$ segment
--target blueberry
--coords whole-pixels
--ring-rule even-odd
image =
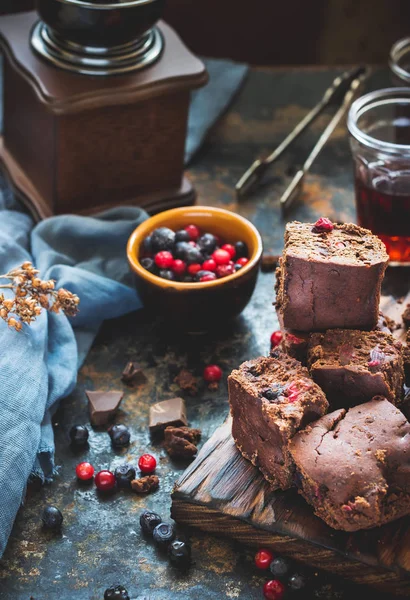
[[[174,253],[176,258],[180,259],[185,261],[186,254],[192,247],[188,242],[182,241],[183,242],[178,242],[175,246],[175,248]]]
[[[235,264],[234,266],[235,272],[240,270],[242,267],[243,266],[239,264]]]
[[[149,255],[153,254],[152,247],[152,236],[150,235],[143,240],[141,247],[141,251],[143,255],[149,256]]]
[[[190,245],[189,244],[189,248],[185,253],[185,261],[188,265],[196,263],[200,263],[200,265],[203,261],[203,257],[199,249]]]
[[[157,525],[153,531],[153,538],[157,545],[161,547],[167,547],[171,541],[175,538],[175,530],[173,525],[169,523],[161,523]]]
[[[114,586],[110,586],[112,587],[106,589],[104,593],[104,600],[130,600],[130,598],[128,592],[124,586],[120,585],[116,585]]]
[[[209,233],[205,233],[199,238],[197,243],[200,249],[210,254],[215,250],[217,243],[215,236]]]
[[[130,442],[130,434],[129,430],[125,425],[121,424],[116,424],[111,427],[108,431],[112,441],[112,445],[117,448],[128,446]]]
[[[140,520],[139,520],[141,528],[144,533],[148,535],[152,535],[154,530],[158,525],[162,523],[162,519],[157,513],[150,511],[144,511],[140,516]]]
[[[172,281],[173,281],[176,279],[175,275],[173,271],[169,269],[161,269],[158,273],[158,275],[162,278]]]
[[[188,232],[183,229],[184,230],[180,230],[175,233],[175,241],[176,243],[181,242],[189,242],[190,238],[190,236]]]
[[[201,277],[209,275],[213,275],[215,274],[210,271],[206,270],[199,270],[195,275],[195,279],[196,281],[200,281]]]
[[[236,259],[244,257],[248,258],[248,248],[245,242],[241,241],[237,241],[234,245],[236,252]]]
[[[140,262],[143,267],[147,270],[152,273],[155,273],[156,271],[156,266],[154,261],[152,258],[146,257],[147,258],[142,258]]]
[[[42,521],[45,528],[56,531],[60,531],[63,521],[63,516],[59,509],[53,506],[48,506],[44,508],[42,515]]]
[[[69,435],[71,442],[74,446],[81,447],[87,445],[89,436],[89,432],[86,426],[82,425],[74,425],[70,430]]]
[[[305,576],[303,574],[299,573],[294,573],[289,577],[288,582],[288,587],[293,591],[298,591],[304,588],[307,584],[307,580]]]
[[[266,399],[270,401],[274,401],[278,399],[279,396],[283,395],[284,391],[283,387],[277,384],[273,385],[270,389],[263,391],[263,395]]]
[[[176,567],[181,569],[185,569],[189,567],[191,563],[191,548],[186,542],[176,539],[169,544],[168,551],[168,556],[172,565]]]
[[[287,577],[290,571],[292,566],[291,562],[287,559],[283,557],[277,557],[271,562],[270,566],[270,570],[274,577],[279,579]]]
[[[175,233],[170,229],[166,227],[162,227],[155,230],[151,235],[151,241],[152,251],[154,254],[160,251],[167,250],[172,250],[174,246],[175,240]]]
[[[114,474],[117,481],[118,487],[123,488],[129,488],[132,480],[136,479],[136,470],[132,466],[128,464],[124,464],[116,468]]]

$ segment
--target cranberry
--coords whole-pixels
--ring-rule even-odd
[[[229,254],[231,259],[235,257],[236,253],[236,251],[235,247],[231,244],[224,244],[221,249],[227,251]]]
[[[209,273],[203,276],[198,280],[202,282],[212,281],[217,279],[216,275],[213,273]]]
[[[379,360],[375,359],[368,362],[368,367],[370,368],[374,368],[380,366],[380,364],[381,364]]]
[[[179,259],[174,259],[172,265],[172,269],[175,274],[180,276],[184,274],[186,270],[187,267],[185,262]]]
[[[271,347],[272,348],[274,348],[278,346],[281,342],[283,338],[283,335],[281,331],[279,330],[273,332],[270,339]]]
[[[285,590],[284,585],[278,580],[270,580],[265,583],[263,588],[263,592],[265,600],[282,600]]]
[[[138,466],[140,470],[143,474],[149,474],[154,472],[156,468],[157,463],[156,458],[149,454],[144,454],[139,458],[138,465]]]
[[[197,263],[196,263],[189,265],[187,270],[189,274],[194,275],[202,269],[201,264]]]
[[[297,383],[291,383],[287,388],[287,401],[291,403],[296,402],[301,392],[307,390],[310,386],[301,381]]]
[[[173,265],[174,259],[171,252],[167,251],[159,251],[155,256],[154,261],[155,259],[155,264],[161,269],[167,269]]]
[[[109,491],[114,489],[116,485],[116,481],[115,477],[113,473],[107,470],[102,470],[96,474],[95,479],[95,484],[98,490],[103,491]]]
[[[306,341],[302,338],[300,338],[296,336],[293,334],[287,333],[286,336],[286,342],[290,344],[297,345],[304,343]]]
[[[245,257],[240,257],[236,262],[236,264],[238,264],[242,266],[245,266],[249,261],[249,259]]]
[[[202,267],[203,270],[212,271],[212,272],[215,271],[217,266],[215,260],[211,258],[203,262]]]
[[[223,265],[229,263],[231,258],[230,254],[225,250],[221,249],[218,249],[213,252],[212,257],[218,266],[219,265]]]
[[[195,225],[191,225],[193,224],[189,225],[184,228],[185,230],[189,235],[191,240],[195,241],[199,238],[200,234],[200,232],[199,228]]]
[[[204,380],[210,383],[219,381],[222,377],[222,372],[221,368],[217,365],[208,365],[204,370],[203,374]]]
[[[76,467],[76,475],[78,479],[85,481],[92,479],[94,474],[94,468],[90,463],[86,462],[81,462],[83,463],[79,463]]]
[[[221,278],[232,274],[235,272],[235,268],[233,264],[225,264],[221,265],[218,265],[216,269],[216,273],[219,278]]]
[[[273,559],[273,555],[271,551],[267,549],[260,549],[256,554],[254,559],[256,567],[259,569],[263,570],[269,568],[269,566]]]
[[[346,504],[344,504],[343,506],[342,504],[342,509],[346,512],[352,512],[353,509],[350,506]]]
[[[322,217],[317,220],[315,224],[314,223],[313,231],[317,233],[324,232],[329,232],[333,230],[334,226],[330,219],[323,217]]]

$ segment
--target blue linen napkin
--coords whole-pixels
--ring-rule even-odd
[[[141,303],[133,288],[126,258],[126,243],[131,233],[147,216],[143,210],[133,207],[122,207],[107,211],[93,218],[70,215],[54,217],[35,225],[0,176],[0,275],[30,259],[38,269],[42,279],[55,279],[57,287],[65,287],[81,297],[80,314],[71,320],[61,314],[43,312],[36,322],[19,333],[0,321],[0,557],[4,550],[30,474],[40,477],[44,481],[50,481],[55,473],[54,456],[54,444],[51,416],[56,409],[59,400],[70,394],[76,384],[77,370],[81,365],[103,320],[120,316],[141,307]],[[210,74],[210,83],[193,95],[190,114],[186,150],[186,160],[190,160],[204,138],[209,128],[229,103],[245,76],[247,68],[230,61],[206,61]]]

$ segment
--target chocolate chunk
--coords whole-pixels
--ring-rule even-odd
[[[140,366],[136,363],[131,361],[127,363],[127,364],[123,371],[121,379],[126,385],[133,386],[139,383],[143,383],[146,381],[146,377]]]
[[[123,397],[123,393],[119,391],[86,391],[89,403],[90,421],[95,426],[101,426],[107,424],[115,415],[119,407]]]
[[[196,377],[192,373],[186,369],[182,369],[176,377],[175,376],[174,382],[178,384],[180,388],[188,393],[193,396],[197,394],[198,390],[198,381]]]
[[[407,304],[402,316],[403,321],[406,328],[406,329],[410,328],[410,304]]]
[[[278,264],[279,259],[278,255],[269,254],[267,253],[263,253],[261,261],[260,266],[262,272],[273,272],[276,268]]]
[[[150,475],[131,481],[131,487],[133,491],[140,494],[143,493],[149,493],[155,491],[159,486],[159,478],[155,475]]]
[[[173,425],[174,426],[186,426],[187,422],[185,406],[185,401],[181,398],[177,397],[157,403],[150,407],[150,413],[149,428],[151,433],[155,433],[160,431],[164,431],[166,427]]]
[[[176,458],[193,458],[197,453],[197,444],[200,440],[201,434],[201,430],[187,427],[167,427],[165,430],[165,435],[164,448],[171,457]]]

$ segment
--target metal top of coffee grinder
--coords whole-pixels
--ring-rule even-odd
[[[36,7],[41,20],[33,28],[31,36],[31,45],[37,54],[58,67],[80,74],[101,76],[129,73],[146,67],[154,63],[160,56],[163,50],[164,40],[160,31],[155,25],[163,13],[166,0],[113,0],[105,2],[101,0],[36,0]]]

